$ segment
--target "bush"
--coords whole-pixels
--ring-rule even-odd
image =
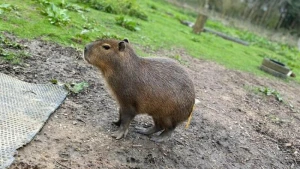
[[[48,21],[49,20],[51,24],[56,25],[65,25],[70,22],[70,19],[66,12],[68,11],[66,9],[62,9],[58,7],[52,3],[43,11],[41,12],[48,17]]]
[[[140,10],[140,6],[138,4],[135,0],[125,0],[117,2],[112,0],[78,0],[78,2],[83,3],[97,10],[99,10],[107,13],[118,14],[127,15],[141,19],[147,21],[148,19],[148,17],[145,12],[144,12]]]
[[[10,4],[1,4],[0,7],[0,14],[4,13],[4,11],[8,12],[12,11],[17,10],[17,7]]]
[[[116,22],[116,24],[117,24],[129,30],[134,31],[138,31],[141,29],[138,26],[137,22],[134,21],[130,19],[127,19],[123,16],[119,16],[115,18]]]

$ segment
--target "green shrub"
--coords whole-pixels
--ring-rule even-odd
[[[86,82],[81,82],[79,83],[65,83],[65,87],[68,91],[72,93],[77,94],[81,92],[90,85]],[[56,82],[57,84],[57,80],[55,81],[55,79],[50,81],[52,81],[53,82],[51,83]]]
[[[17,7],[13,5],[9,4],[1,4],[0,7],[0,15],[5,12],[9,12],[12,11],[17,10]]]
[[[147,21],[148,20],[148,16],[142,11],[137,10],[139,9],[133,8],[131,9],[130,9],[128,13],[130,16],[134,17]]]
[[[104,34],[103,32],[100,38],[101,39],[117,39],[122,40],[125,38],[119,37],[121,36],[114,34],[109,33],[111,32],[105,32]]]
[[[68,11],[66,9],[62,9],[56,6],[55,4],[51,3],[46,9],[42,11],[43,14],[47,16],[51,24],[56,25],[65,25],[70,22],[70,19],[66,12]]]
[[[38,3],[42,6],[41,9],[40,8],[42,14],[48,17],[48,21],[49,20],[51,24],[59,26],[68,24],[70,22],[70,18],[67,14],[67,9],[63,9],[57,6],[53,3],[52,3],[47,0],[33,0]],[[66,7],[67,5],[63,0],[60,5]]]
[[[135,0],[123,0],[116,3],[116,1],[110,0],[78,0],[77,2],[86,4],[87,5],[92,8],[108,13],[116,14],[127,15],[141,19],[147,21],[148,19],[148,17],[146,13],[139,9],[141,8]]]
[[[283,100],[279,92],[273,89],[266,87],[262,88],[259,88],[258,91],[266,95],[267,96],[271,96],[271,95],[275,96],[275,97],[278,101],[282,102]]]
[[[28,58],[30,55],[26,52],[23,49],[26,47],[16,42],[14,42],[7,38],[0,35],[0,58],[4,60],[8,61],[13,64],[21,64],[23,59]],[[12,49],[15,51],[10,51]]]
[[[0,36],[0,47],[10,48],[17,49],[22,49],[25,47],[19,43],[11,41],[11,40],[2,36]]]
[[[72,4],[68,3],[63,0],[62,0],[60,4],[58,5],[63,9],[67,9],[67,10],[76,12],[81,13],[88,11],[86,8],[84,8],[77,4]]]
[[[116,22],[116,24],[121,26],[131,31],[138,31],[141,29],[138,27],[138,23],[130,19],[127,19],[123,16],[119,16],[115,18]]]

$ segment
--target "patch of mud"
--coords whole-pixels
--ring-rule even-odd
[[[77,95],[69,95],[59,109],[51,116],[46,124],[32,142],[19,150],[11,169],[24,168],[32,168],[36,169],[49,168],[61,169],[66,168],[93,168],[188,168],[300,168],[300,115],[299,111],[300,103],[300,86],[293,82],[287,83],[254,76],[250,74],[229,70],[213,62],[191,58],[183,50],[175,49],[171,51],[145,51],[157,56],[170,56],[180,55],[186,62],[187,69],[194,81],[196,90],[196,95],[200,102],[196,108],[189,128],[184,130],[184,124],[177,127],[171,139],[167,143],[155,144],[148,137],[135,133],[133,129],[135,125],[144,126],[153,123],[148,116],[138,116],[131,124],[127,138],[117,141],[109,135],[117,128],[110,123],[117,118],[117,105],[107,92],[99,72],[94,68],[86,64],[81,58],[81,53],[73,49],[38,40],[21,40],[11,36],[9,37],[27,46],[26,51],[30,53],[32,57],[24,61],[26,66],[15,66],[2,62],[0,71],[28,82],[37,83],[47,83],[52,79],[56,79],[62,82],[79,82],[86,81],[90,85],[88,89]],[[282,96],[286,103],[281,103],[272,97],[267,97],[251,89],[260,86],[265,86],[276,89]]]

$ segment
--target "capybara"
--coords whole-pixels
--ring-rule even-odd
[[[195,101],[195,92],[193,83],[187,72],[183,69],[179,63],[168,58],[146,58],[138,57],[129,43],[127,39],[122,40],[108,39],[101,39],[93,42],[85,46],[84,53],[84,58],[87,62],[100,69],[105,80],[113,96],[116,100],[119,106],[119,120],[114,123],[120,127],[113,135],[116,139],[120,139],[126,136],[131,120],[138,114],[148,114],[153,118],[154,124],[151,128],[136,128],[137,133],[148,135],[162,131],[158,136],[153,136],[150,140],[160,142],[170,137],[172,132],[178,124],[186,120],[191,115]]]

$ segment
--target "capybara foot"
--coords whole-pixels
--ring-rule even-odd
[[[124,129],[126,130],[119,128],[121,129],[119,129],[116,131],[112,133],[112,137],[114,137],[118,140],[122,138],[126,137],[127,133],[128,133],[128,129]]]

